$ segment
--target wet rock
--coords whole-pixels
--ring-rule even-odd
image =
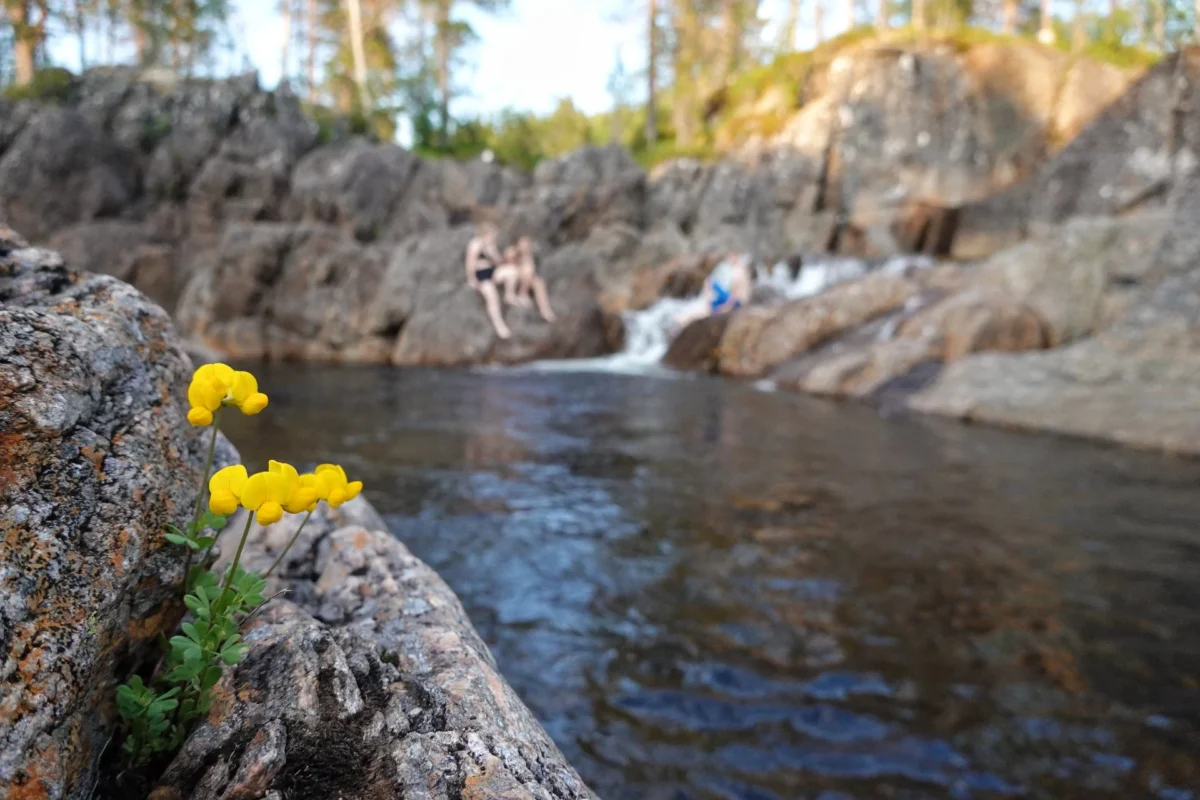
[[[955,295],[914,315],[899,327],[898,336],[927,342],[929,355],[944,361],[955,361],[970,353],[989,351],[1019,352],[1048,346],[1044,320],[1034,307],[1002,291],[983,289],[971,289]]]
[[[689,323],[673,339],[663,359],[664,365],[677,369],[710,372],[715,372],[719,364],[719,347],[730,322],[732,314],[715,314]]]
[[[368,504],[360,500],[335,511],[324,510],[309,523],[274,586],[289,589],[291,601],[274,601],[248,632],[249,656],[217,689],[220,700],[164,774],[157,791],[192,800],[207,798],[290,796],[298,790],[315,797],[487,797],[594,798],[507,684],[449,588],[386,531]],[[295,530],[293,524],[264,529],[254,526],[246,553],[248,563],[263,569]]]
[[[719,369],[724,374],[745,377],[758,376],[833,337],[902,306],[918,294],[918,286],[902,276],[876,272],[862,279],[841,284],[818,295],[771,308],[753,307],[734,313],[722,338],[719,349]]]
[[[908,405],[916,410],[1012,426],[1106,439],[1134,446],[1186,453],[1200,453],[1200,427],[1196,413],[1200,399],[1200,269],[1182,267],[1193,241],[1195,195],[1200,192],[1200,178],[1194,172],[1176,179],[1172,211],[1161,246],[1145,267],[1124,270],[1145,279],[1150,285],[1130,290],[1113,322],[1093,335],[1052,350],[1020,355],[988,354],[968,357],[948,366],[931,386],[912,397]],[[1143,234],[1154,230],[1159,220],[1144,221]]]
[[[175,625],[180,611],[172,597],[183,570],[181,552],[162,538],[166,524],[182,524],[190,513],[204,461],[205,442],[186,422],[185,390],[191,367],[166,314],[134,289],[114,278],[69,270],[56,254],[40,250],[0,248],[0,538],[0,785],[9,797],[85,797],[93,781],[97,762],[115,727],[113,692],[130,664],[140,664],[156,647],[155,638]]]

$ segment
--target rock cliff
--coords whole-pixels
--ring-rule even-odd
[[[1024,181],[988,199],[961,207],[954,244],[988,256],[973,263],[942,265],[901,275],[873,274],[808,299],[749,308],[724,319],[703,320],[681,333],[668,356],[669,364],[742,376],[769,376],[785,387],[822,395],[858,397],[896,407],[1006,425],[1110,440],[1141,447],[1200,455],[1200,241],[1195,230],[1200,201],[1200,109],[1191,99],[1200,85],[1200,53],[1191,50],[1154,68],[1064,149]]]
[[[929,247],[925,209],[958,209],[1020,178],[1123,88],[1128,73],[1092,68],[1088,92],[1063,92],[1087,65],[1017,42],[971,46],[869,42],[844,49],[807,72],[801,92],[776,103],[787,123],[773,136],[756,138],[718,164],[675,161],[648,175],[619,149],[589,148],[538,166],[532,176],[484,162],[427,161],[394,145],[371,142],[316,125],[287,91],[262,92],[252,76],[219,81],[188,81],[122,69],[92,69],[67,90],[63,104],[0,103],[0,217],[39,243],[49,243],[82,267],[128,280],[175,313],[186,335],[232,355],[417,364],[455,364],[603,354],[621,344],[620,311],[652,302],[663,287],[656,277],[668,263],[700,265],[730,247],[748,248],[766,260],[828,250],[869,256]],[[464,285],[461,258],[475,224],[486,218],[501,223],[502,237],[533,236],[560,321],[547,326],[526,309],[509,309],[514,339],[500,343],[489,331],[478,296]]]

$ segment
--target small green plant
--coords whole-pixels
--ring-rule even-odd
[[[75,76],[68,70],[56,67],[49,67],[37,70],[30,83],[22,86],[14,85],[4,89],[4,96],[11,100],[33,100],[54,103],[64,103],[69,100],[75,85]]]
[[[164,536],[169,543],[187,548],[181,597],[188,613],[177,634],[164,642],[162,657],[149,682],[136,675],[117,689],[117,704],[126,732],[123,750],[131,766],[142,766],[179,748],[195,722],[208,714],[213,704],[212,691],[221,680],[226,668],[235,667],[244,657],[248,647],[242,640],[242,627],[265,603],[266,579],[283,560],[321,501],[335,508],[357,496],[363,484],[348,481],[342,467],[323,463],[311,474],[300,475],[293,466],[271,460],[268,470],[250,476],[242,465],[231,465],[212,474],[220,411],[230,405],[249,415],[257,414],[269,403],[266,395],[259,392],[256,379],[249,372],[237,372],[223,363],[201,366],[194,375],[188,393],[191,408],[187,418],[194,427],[211,427],[205,471],[191,519],[183,528],[169,526]],[[281,520],[284,514],[306,514],[293,536],[263,576],[239,566],[253,521],[265,526]],[[246,522],[230,566],[221,574],[212,570],[214,550],[228,520],[239,508],[246,509]],[[207,486],[208,507],[203,506]]]

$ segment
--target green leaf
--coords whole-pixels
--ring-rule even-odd
[[[221,658],[224,663],[229,666],[233,666],[240,662],[244,657],[247,650],[247,646],[243,644],[239,644],[224,649],[221,653]]]
[[[222,670],[219,666],[208,667],[201,679],[201,687],[206,690],[210,689],[220,681],[222,674]],[[211,705],[211,698],[209,702]]]
[[[150,716],[161,716],[167,712],[179,706],[179,700],[169,698],[158,698],[155,702],[150,704]]]
[[[170,671],[167,675],[167,680],[179,683],[185,683],[195,679],[198,675],[202,667],[202,662],[194,662],[181,664]]]
[[[195,540],[196,550],[207,550],[215,541],[215,537],[200,537]]]
[[[164,537],[171,543],[178,545],[189,545],[192,543],[189,539],[182,535],[168,533]]]
[[[217,531],[221,531],[225,526],[228,519],[224,516],[216,514],[210,510],[206,510],[200,518],[197,524],[199,530],[211,529]]]
[[[196,704],[195,700],[189,698],[183,700],[180,705],[179,712],[179,717],[181,721],[187,721],[193,718],[196,712]]]

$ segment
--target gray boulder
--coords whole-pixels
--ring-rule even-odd
[[[88,797],[97,763],[115,728],[114,690],[132,665],[143,663],[157,647],[156,638],[176,625],[181,607],[173,600],[183,569],[180,550],[162,538],[167,524],[183,525],[191,510],[203,468],[206,442],[186,421],[186,387],[191,367],[166,313],[117,279],[70,270],[52,252],[0,247],[0,531],[0,710],[0,792],[7,797]]]

